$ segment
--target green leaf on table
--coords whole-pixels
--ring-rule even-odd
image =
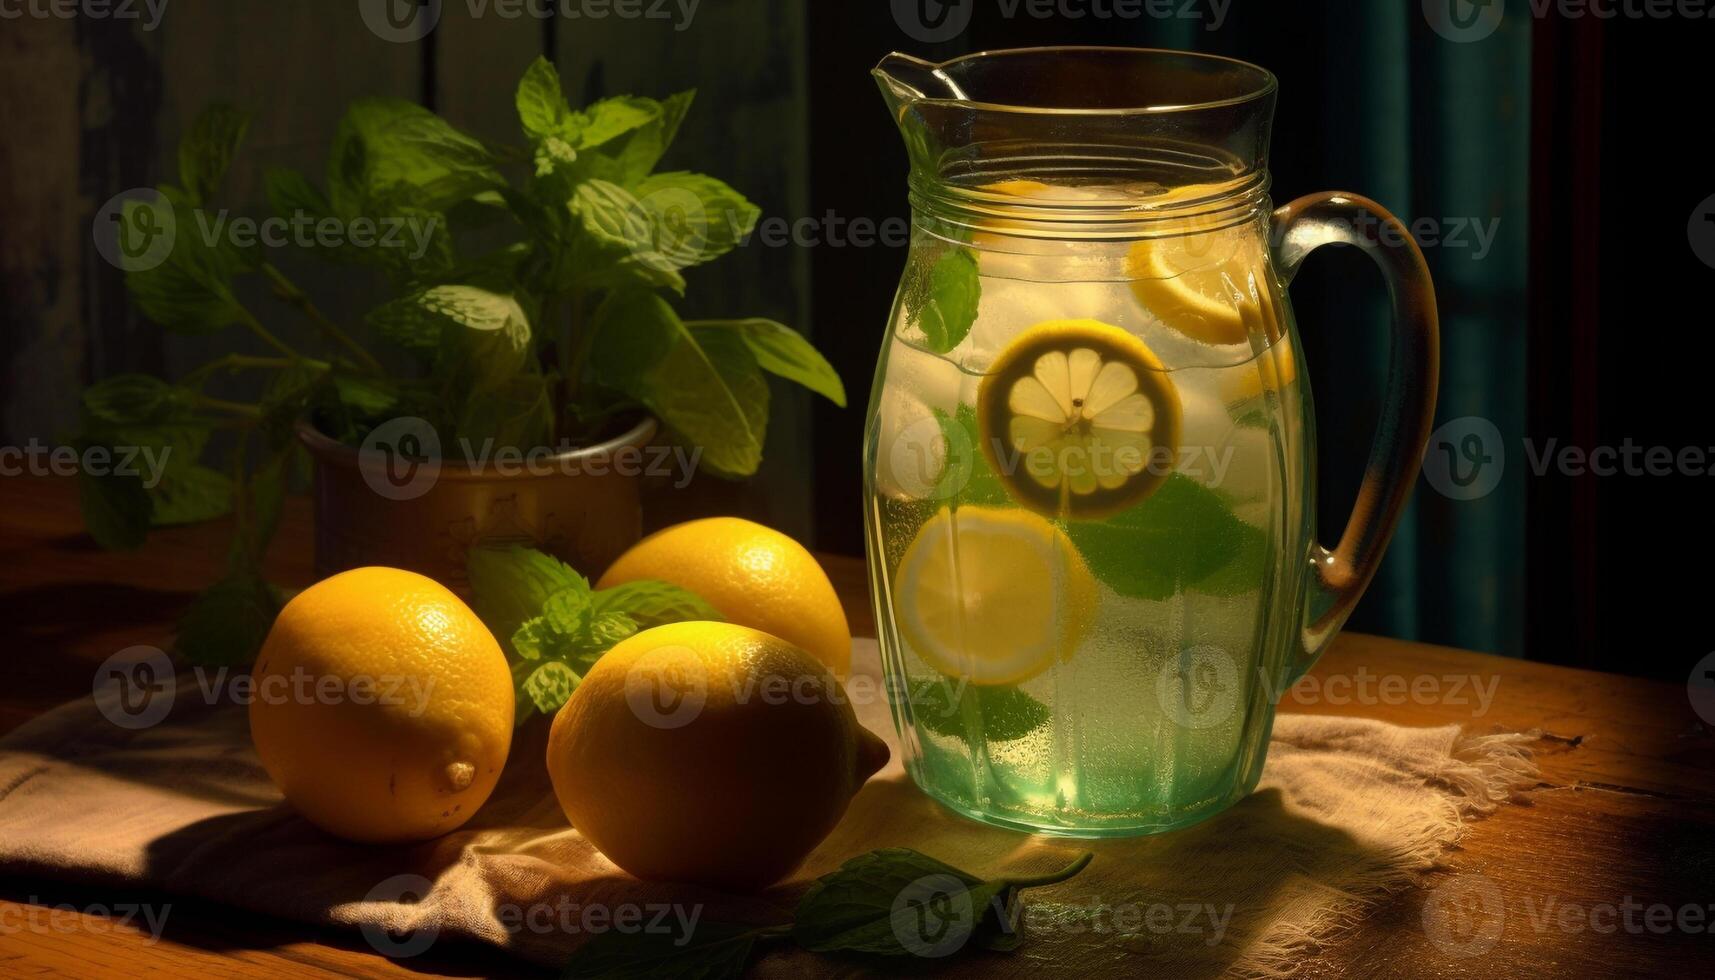
[[[938,735],[962,738],[965,734],[965,712],[971,711],[981,718],[982,736],[985,740],[998,742],[1016,740],[1040,729],[1051,720],[1051,712],[1042,703],[1014,686],[985,686],[947,679],[927,679],[912,682],[911,705],[912,717],[926,729]]]
[[[639,630],[681,621],[724,621],[725,617],[694,592],[662,581],[643,579],[596,591],[592,598],[592,608],[599,614],[622,613],[634,621]]]
[[[497,638],[513,653],[512,637],[524,623],[538,616],[551,596],[568,589],[588,593],[590,588],[586,579],[561,561],[534,549],[514,545],[503,547],[478,546],[469,552],[466,569],[473,596],[472,607]]]
[[[610,930],[594,934],[572,954],[560,975],[567,980],[735,980],[742,975],[758,942],[787,935],[790,926],[756,926],[699,921],[685,936],[657,930]]]
[[[760,215],[760,209],[733,188],[716,178],[689,172],[668,172],[645,177],[634,186],[635,197],[649,217],[653,232],[654,250],[676,269],[710,261],[730,251],[752,232]]]
[[[665,300],[650,292],[632,291],[612,296],[596,311],[596,335],[591,362],[594,376],[640,401],[690,446],[703,450],[702,461],[713,473],[729,476],[748,476],[760,465],[768,417],[769,389],[756,360],[743,340],[730,330],[689,328]]]
[[[929,349],[936,353],[947,353],[958,347],[969,333],[976,319],[981,293],[981,285],[977,261],[972,250],[960,247],[950,247],[931,264],[925,283],[917,289],[922,294],[908,298],[908,305]]]
[[[551,715],[559,710],[581,682],[581,677],[562,661],[549,661],[538,666],[526,676],[521,685],[522,692],[536,710],[545,715]]]
[[[253,568],[239,567],[198,597],[179,623],[177,649],[190,663],[200,666],[242,666],[250,664],[261,647],[282,605],[279,594]]]
[[[731,329],[743,339],[763,370],[801,385],[842,407],[846,406],[846,394],[842,379],[829,363],[803,335],[776,321],[759,318],[749,318],[740,320],[698,320],[686,324],[693,329]]]
[[[1038,877],[983,879],[913,850],[895,848],[874,851],[853,859],[814,883],[798,903],[793,931],[794,942],[808,950],[826,953],[860,953],[889,956],[921,955],[927,947],[951,952],[974,944],[980,948],[1007,949],[1015,947],[1016,900],[1020,890],[1059,883],[1081,872],[1092,856],[1087,853],[1062,870]]]
[[[217,103],[205,109],[179,144],[178,161],[181,181],[192,203],[201,205],[211,199],[229,168],[232,160],[248,128],[249,115],[231,106]]]
[[[1124,596],[1162,601],[1188,588],[1198,588],[1217,582],[1232,593],[1256,588],[1265,573],[1266,538],[1261,530],[1239,520],[1218,493],[1181,474],[1173,474],[1145,501],[1105,521],[1071,522],[1066,531],[1098,579]],[[1225,569],[1231,574],[1215,579]]]

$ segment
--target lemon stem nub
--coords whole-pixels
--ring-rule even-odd
[[[476,767],[468,762],[455,762],[448,765],[444,771],[447,781],[455,792],[461,792],[470,786],[474,779],[476,772]]]

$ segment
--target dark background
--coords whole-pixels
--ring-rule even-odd
[[[1218,31],[1186,19],[1006,16],[1001,0],[973,0],[970,27],[952,41],[923,45],[902,28],[887,0],[705,0],[685,31],[661,22],[471,18],[463,0],[450,0],[440,27],[420,43],[393,45],[371,36],[345,1],[171,0],[158,31],[115,20],[0,20],[0,292],[5,304],[0,434],[9,446],[66,432],[80,383],[123,370],[176,371],[201,359],[207,342],[164,337],[129,311],[119,274],[94,256],[87,228],[96,209],[116,192],[171,179],[175,140],[206,101],[222,98],[258,112],[246,158],[233,173],[232,198],[257,202],[263,169],[286,164],[315,172],[345,102],[370,93],[418,99],[482,138],[512,135],[511,88],[531,57],[546,52],[561,68],[574,101],[699,87],[699,101],[666,167],[706,170],[741,188],[772,217],[905,218],[905,155],[867,72],[890,49],[938,59],[987,48],[1049,44],[1149,45],[1210,51],[1261,63],[1282,82],[1271,164],[1276,202],[1335,187],[1372,195],[1403,217],[1499,219],[1495,252],[1482,261],[1430,246],[1445,326],[1441,422],[1478,415],[1500,430],[1506,469],[1495,491],[1477,500],[1450,500],[1423,481],[1382,574],[1351,622],[1354,628],[1544,660],[1680,679],[1715,643],[1705,622],[1715,532],[1708,475],[1580,477],[1531,473],[1525,445],[1715,447],[1705,407],[1711,269],[1689,247],[1686,224],[1715,187],[1705,134],[1715,19],[1533,16],[1528,2],[1510,2],[1494,36],[1460,45],[1435,33],[1418,0],[1299,3],[1235,0]],[[904,252],[826,244],[809,248],[748,246],[690,277],[688,315],[767,315],[803,328],[841,371],[852,399],[845,411],[779,387],[764,471],[746,487],[710,488],[697,506],[750,513],[830,551],[862,552],[859,451],[870,379]],[[1355,492],[1379,399],[1386,327],[1380,279],[1359,255],[1319,251],[1292,288],[1319,416],[1321,536],[1335,539]],[[375,284],[299,270],[326,309],[360,316]]]

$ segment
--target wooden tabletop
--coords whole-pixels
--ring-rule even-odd
[[[1425,887],[1402,893],[1303,966],[1304,976],[1686,976],[1715,960],[1715,735],[1695,714],[1683,687],[1347,633],[1282,703],[1281,710],[1367,716],[1407,725],[1461,724],[1472,730],[1541,731],[1541,782],[1524,802],[1473,824],[1462,845]],[[221,566],[226,531],[217,525],[162,531],[135,554],[103,553],[82,531],[73,484],[41,477],[0,477],[0,622],[5,628],[6,681],[0,684],[0,732],[56,704],[89,694],[94,665],[128,645],[168,643],[174,619]],[[443,944],[403,966],[376,955],[354,934],[242,914],[210,903],[54,881],[0,878],[0,976],[271,976],[283,973],[354,976],[516,974],[526,969],[491,949]],[[293,501],[271,557],[271,574],[284,585],[311,581],[307,503]],[[1477,955],[1434,940],[1424,928],[1425,910],[1482,917],[1500,932],[1491,947]],[[858,634],[874,635],[861,559],[822,555]],[[142,904],[171,907],[158,940],[99,911]]]

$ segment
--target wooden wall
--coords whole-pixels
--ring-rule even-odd
[[[0,114],[11,133],[0,147],[0,445],[53,440],[75,426],[77,389],[88,380],[125,370],[180,372],[220,348],[251,350],[250,338],[233,331],[212,339],[169,337],[131,312],[119,272],[96,255],[90,230],[95,213],[113,194],[177,179],[176,141],[201,108],[211,100],[229,101],[255,113],[246,148],[228,179],[223,198],[247,213],[263,213],[262,176],[269,167],[294,166],[319,177],[329,141],[347,102],[365,95],[418,99],[484,140],[517,140],[512,90],[528,61],[546,52],[560,65],[573,101],[623,93],[657,96],[696,86],[700,96],[664,169],[700,169],[727,180],[771,214],[798,217],[808,208],[804,12],[794,0],[703,0],[690,21],[505,17],[492,1],[444,0],[438,27],[423,40],[396,44],[365,28],[357,0],[171,0],[153,31],[137,20],[24,18],[0,23]],[[743,487],[710,485],[693,494],[666,492],[657,510],[673,516],[711,510],[747,513],[806,539],[811,531],[809,411],[804,393],[777,385],[764,470]],[[693,274],[684,310],[688,316],[767,315],[809,332],[808,258],[801,249],[770,249],[754,243]],[[281,264],[335,318],[352,323],[383,297],[378,282],[353,269],[294,259]],[[259,292],[248,299],[266,310],[271,302]]]

